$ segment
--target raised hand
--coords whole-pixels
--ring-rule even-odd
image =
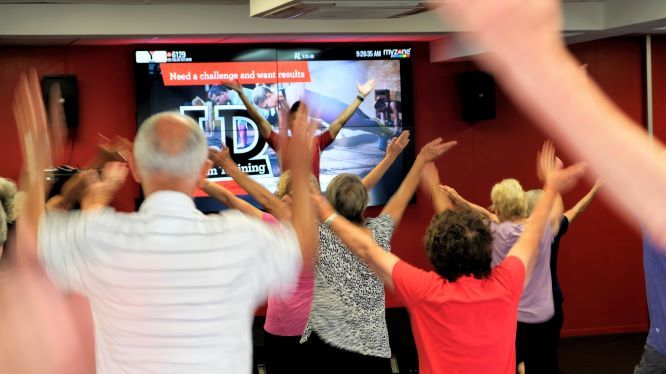
[[[364,97],[366,97],[373,89],[375,87],[376,81],[375,79],[370,79],[362,85],[358,82],[356,83],[357,85],[357,89],[360,95]]]
[[[68,180],[63,186],[60,194],[62,195],[64,207],[68,208],[72,206],[77,202],[80,202],[85,195],[89,186],[97,179],[97,171],[88,169],[80,171]]]
[[[24,217],[23,223],[27,231],[35,233],[41,216],[45,208],[44,200],[46,185],[44,175],[44,170],[52,166],[52,160],[50,150],[49,134],[47,128],[45,111],[40,88],[39,79],[34,68],[28,75],[24,74],[20,77],[15,96],[13,106],[14,113],[21,146],[24,165],[20,183],[21,189],[27,193],[26,202],[21,213]],[[29,255],[37,255],[33,253]]]
[[[575,164],[562,170],[562,163],[555,156],[555,149],[552,141],[546,141],[543,146],[537,157],[537,161],[538,169],[544,180],[544,187],[548,187],[552,188],[559,193],[563,193],[568,191],[575,186],[578,181],[584,174],[586,168],[586,164],[582,163]]]
[[[449,186],[445,185],[440,185],[439,188],[440,190],[448,195],[452,202],[456,203],[457,204],[465,203],[465,199],[453,188]]]
[[[410,131],[406,130],[401,133],[397,138],[395,137],[391,139],[387,147],[386,156],[395,158],[402,152],[409,142]]]
[[[456,145],[457,145],[457,141],[451,141],[444,143],[441,137],[434,140],[428,143],[422,148],[417,157],[417,159],[420,159],[424,162],[428,162],[433,161],[441,156]]]
[[[113,140],[112,146],[115,150],[116,154],[118,155],[118,159],[114,161],[123,162],[127,162],[129,156],[132,152],[133,148],[133,143],[127,139],[123,137],[116,135]]]
[[[224,166],[228,164],[228,162],[233,161],[230,155],[229,147],[225,147],[220,151],[212,149],[209,149],[209,160],[213,161],[214,165],[224,168]]]
[[[237,92],[241,92],[243,89],[243,87],[239,81],[240,80],[237,80],[233,81],[221,81],[220,84],[228,88]]]
[[[82,200],[82,208],[85,210],[107,207],[115,196],[117,192],[124,183],[127,177],[129,171],[126,164],[118,162],[107,162],[102,169],[101,177],[97,177],[96,173],[90,176],[91,181],[86,193]]]
[[[193,106],[201,106],[205,105],[205,101],[201,98],[198,96],[196,96],[191,102]]]
[[[116,135],[111,141],[102,134],[98,134],[98,143],[97,147],[99,156],[103,163],[115,161],[116,162],[126,162],[128,157],[132,150],[133,144],[125,138]]]

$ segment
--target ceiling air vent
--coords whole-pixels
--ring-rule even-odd
[[[425,1],[385,0],[338,0],[334,1],[328,0],[251,0],[250,5],[251,16],[256,17],[277,19],[377,19],[398,18],[420,13],[428,10]]]

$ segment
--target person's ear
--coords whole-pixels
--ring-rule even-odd
[[[138,183],[141,184],[141,179],[137,169],[136,162],[134,155],[134,153],[130,153],[127,159],[130,171],[134,180]]]

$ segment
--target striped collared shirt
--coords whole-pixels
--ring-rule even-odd
[[[300,271],[302,260],[295,232],[289,225],[272,226],[234,211],[206,217],[196,209],[191,198],[179,192],[161,191],[148,196],[138,213],[119,213],[110,209],[83,213],[57,212],[47,214],[40,226],[40,256],[52,278],[63,289],[81,293],[89,298],[95,323],[97,373],[250,373],[252,349],[251,326],[255,309],[264,302],[269,291],[285,291],[294,284]]]

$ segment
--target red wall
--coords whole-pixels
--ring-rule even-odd
[[[429,64],[426,48],[417,48],[414,70],[414,88],[416,139],[417,148],[436,136],[458,140],[459,144],[437,164],[444,183],[450,184],[469,199],[485,206],[490,204],[489,191],[494,183],[508,177],[515,177],[528,189],[539,187],[535,174],[535,155],[545,138],[543,134],[518,112],[498,88],[497,119],[469,125],[460,120],[459,101],[455,88],[455,74],[476,68],[471,62]],[[562,242],[559,273],[566,300],[564,333],[569,335],[627,331],[642,331],[647,329],[647,316],[642,265],[640,236],[629,229],[601,200],[596,200],[572,227]],[[613,99],[639,123],[643,123],[642,41],[636,38],[601,41],[574,46],[572,50],[583,63],[589,63],[588,72]],[[394,240],[394,251],[408,261],[421,265],[425,262],[420,239],[431,215],[428,205],[422,200],[408,212]],[[570,207],[587,192],[588,184],[583,184],[564,197],[565,207]],[[666,75],[666,65],[662,64],[661,68]]]
[[[652,37],[652,71],[653,93],[653,128],[655,137],[664,142],[666,141],[666,36]]]
[[[497,119],[468,126],[459,118],[459,103],[454,82],[457,73],[475,68],[471,63],[430,63],[427,44],[415,45],[414,63],[415,139],[417,147],[438,136],[458,140],[460,144],[440,161],[438,166],[444,182],[453,186],[471,200],[487,205],[489,201],[489,190],[495,182],[507,177],[517,177],[526,189],[539,187],[535,176],[535,154],[545,137],[521,115],[498,89]],[[631,231],[600,201],[596,201],[575,224],[562,242],[559,274],[565,294],[565,333],[576,334],[645,330],[647,323],[639,236]],[[13,92],[19,73],[31,66],[36,66],[40,74],[77,74],[79,82],[80,108],[80,128],[76,131],[69,164],[82,165],[95,151],[97,132],[110,136],[116,134],[132,138],[136,126],[134,118],[135,107],[131,47],[104,47],[1,48],[0,54],[0,145],[6,156],[0,164],[0,175],[13,178],[18,176],[20,162],[14,155],[20,154],[11,108]],[[615,39],[575,46],[574,51],[583,62],[589,63],[589,72],[622,108],[639,121],[643,121],[641,39]],[[415,205],[409,207],[393,241],[393,248],[398,255],[409,262],[426,267],[421,238],[432,214],[429,203],[421,196]],[[139,186],[130,183],[121,193],[116,204],[119,209],[132,210]],[[582,185],[564,197],[566,206],[570,206],[587,191],[588,185]],[[397,305],[397,301],[389,295],[388,306]],[[666,42],[662,47],[662,62],[666,57]],[[666,74],[666,65],[662,63],[662,74]]]
[[[35,67],[40,75],[51,74],[74,74],[78,76],[79,99],[79,128],[70,132],[68,136],[70,140],[65,148],[65,155],[70,165],[79,166],[84,164],[92,158],[96,151],[97,138],[100,133],[108,137],[116,135],[133,138],[136,127],[133,75],[131,60],[132,49],[128,47],[86,47],[76,48],[55,47],[51,48],[0,48],[0,147],[6,155],[0,163],[0,176],[17,179],[20,168],[20,152],[12,109],[13,94],[20,74],[31,67]],[[114,204],[116,208],[127,211],[134,209],[134,199],[138,194],[138,186],[132,182],[124,186]]]

